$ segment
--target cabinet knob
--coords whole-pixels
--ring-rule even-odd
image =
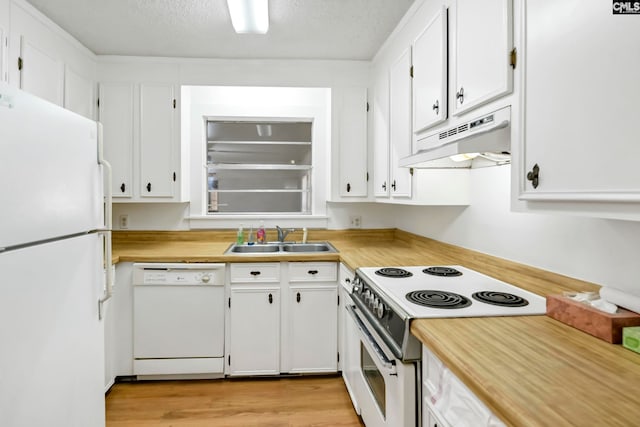
[[[531,181],[533,188],[535,189],[538,187],[539,183],[539,168],[538,164],[535,164],[532,169],[532,170],[528,172],[526,176],[527,180]]]
[[[386,191],[387,187],[386,180],[382,185],[382,189]]]
[[[126,188],[125,183],[122,183],[120,187],[121,192],[124,193]]]
[[[396,181],[394,180],[391,186],[394,191],[396,190]]]
[[[348,182],[346,188],[347,192],[350,192],[351,188],[350,182],[349,184]]]
[[[251,271],[250,274],[254,276],[257,276],[261,274],[261,272],[259,271]]]
[[[269,303],[272,304],[273,302],[273,295],[270,293],[268,296]]]
[[[439,100],[436,100],[432,107],[432,110],[434,110],[436,114],[439,114]]]
[[[147,191],[150,192],[151,192],[151,183],[148,183],[146,187]]]
[[[464,89],[462,86],[459,91],[456,94],[456,98],[459,100],[460,104],[463,104],[464,100]]]
[[[300,292],[297,292],[296,299],[297,303],[300,303],[301,299],[301,295]]]

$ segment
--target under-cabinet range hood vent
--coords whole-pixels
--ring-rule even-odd
[[[416,168],[473,168],[506,164],[510,163],[510,119],[511,107],[507,106],[501,109],[464,122],[460,122],[456,125],[439,131],[418,140],[416,146],[416,153],[400,160],[398,166]]]

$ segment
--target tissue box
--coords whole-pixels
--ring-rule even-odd
[[[624,327],[623,330],[623,341],[622,343],[624,347],[636,352],[640,353],[640,327]]]
[[[613,314],[603,312],[592,307],[560,295],[548,295],[546,303],[546,314],[551,317],[563,323],[567,324],[587,333],[613,344],[620,344],[622,341],[622,336],[623,328],[633,326],[640,326],[640,315],[636,313],[620,308],[617,313]]]

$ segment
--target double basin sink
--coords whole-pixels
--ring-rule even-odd
[[[255,244],[251,245],[245,244],[232,244],[225,252],[225,254],[255,254],[300,253],[337,253],[338,251],[328,242],[301,243],[291,242],[271,242],[263,244]]]

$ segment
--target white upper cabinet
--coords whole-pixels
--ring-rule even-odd
[[[447,116],[447,11],[444,5],[415,41],[413,45],[413,132],[417,134],[429,128],[446,120]]]
[[[129,198],[133,195],[132,190],[134,133],[133,124],[134,98],[134,85],[130,83],[101,83],[99,89],[99,120],[103,126],[104,155],[112,167],[113,198]]]
[[[64,67],[64,63],[49,52],[37,46],[23,35],[20,41],[20,56],[18,60],[18,67],[20,74],[20,88],[25,91],[40,97],[58,105],[63,107]]]
[[[339,117],[339,163],[340,167],[339,190],[340,197],[367,197],[367,93],[366,88],[345,88],[340,90],[341,94],[341,105]]]
[[[640,170],[637,165],[640,154],[637,102],[640,97],[640,55],[637,47],[640,36],[640,21],[635,16],[613,15],[611,8],[595,2],[558,2],[551,0],[529,0],[524,3],[525,23],[523,33],[525,52],[523,64],[524,86],[521,102],[524,115],[520,134],[521,164],[517,170],[514,166],[516,195],[531,210],[559,210],[602,217],[640,219],[638,204],[640,200]],[[571,204],[558,202],[580,202]]]
[[[373,165],[374,169],[373,178],[373,191],[375,197],[388,197],[390,188],[389,183],[389,77],[387,73],[382,73],[375,83],[372,106],[373,128]]]
[[[145,197],[172,197],[174,184],[177,179],[177,174],[174,161],[174,144],[176,140],[175,129],[176,101],[174,93],[174,86],[169,84],[141,84],[140,90],[140,196]]]
[[[65,66],[64,81],[64,107],[69,110],[88,118],[93,119],[94,111],[94,91],[93,82],[76,73],[69,65]]]
[[[513,70],[511,66],[511,53],[513,49],[512,10],[512,0],[456,0],[450,7],[453,54],[451,58],[453,102],[453,114],[457,116],[511,92],[513,84]]]
[[[411,48],[407,48],[392,65],[390,71],[390,120],[390,194],[394,197],[412,197],[412,182],[410,169],[397,166],[400,159],[412,154],[412,140],[413,142],[411,107],[412,103],[411,78]]]

